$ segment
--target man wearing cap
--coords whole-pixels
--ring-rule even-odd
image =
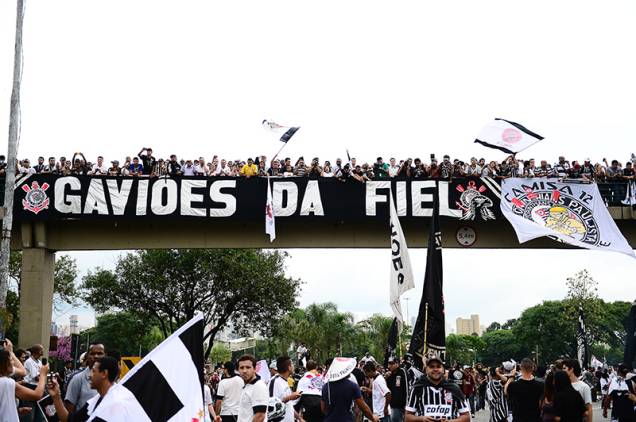
[[[388,360],[388,366],[389,372],[386,381],[387,385],[391,392],[390,405],[391,410],[390,411],[391,422],[402,422],[404,419],[404,411],[408,398],[408,376],[404,368],[400,367],[398,359],[392,356]]]
[[[349,379],[349,375],[356,366],[356,359],[338,357],[333,360],[325,376],[325,383],[322,388],[321,409],[326,416],[324,422],[352,422],[354,421],[351,409],[354,402],[366,417],[374,422],[379,422],[379,418],[372,413],[362,397],[360,387]]]
[[[414,384],[406,410],[405,422],[430,422],[438,420],[461,422],[470,422],[470,409],[459,387],[454,383],[444,381],[444,364],[439,357],[433,356],[426,361],[426,376],[421,378]]]
[[[121,173],[121,169],[119,166],[119,162],[118,160],[114,160],[112,161],[111,162],[112,166],[108,169],[108,173],[106,173],[110,176],[119,176]]]

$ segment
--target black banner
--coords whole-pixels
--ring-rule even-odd
[[[441,235],[437,202],[434,203],[434,214],[432,219],[427,250],[427,257],[422,297],[420,302],[418,314],[414,327],[408,352],[413,356],[414,364],[422,370],[428,357],[436,356],[443,360],[445,359],[445,320],[443,290],[443,276],[442,253]]]
[[[18,176],[15,189],[14,214],[17,221],[40,220],[136,218],[230,218],[240,220],[259,220],[264,218],[267,188],[267,178],[238,178],[218,177],[214,178],[192,177],[168,178],[63,176],[37,174]],[[333,178],[310,179],[306,178],[274,178],[272,182],[274,212],[275,218],[310,219],[322,219],[336,221],[352,221],[364,218],[389,219],[388,194],[392,189],[399,217],[409,219],[432,216],[435,180],[380,180],[361,183],[354,180],[343,181]],[[499,208],[500,186],[491,179],[466,178],[439,182],[440,196],[440,215],[467,220],[492,220],[501,216]]]

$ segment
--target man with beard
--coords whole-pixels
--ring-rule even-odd
[[[426,376],[419,379],[414,385],[406,409],[406,422],[429,422],[436,419],[453,420],[457,422],[470,422],[470,408],[462,392],[456,384],[444,380],[444,365],[440,357],[430,357],[426,363]]]

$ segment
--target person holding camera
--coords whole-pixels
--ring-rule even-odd
[[[0,342],[1,347],[0,350],[0,416],[3,422],[19,422],[18,409],[16,403],[16,399],[34,402],[43,396],[48,369],[48,365],[44,364],[39,366],[36,384],[31,388],[21,385],[14,380],[12,376],[21,376],[26,374],[26,370],[20,361],[13,352],[13,346],[10,340],[6,339]]]
[[[119,375],[119,363],[115,358],[108,356],[103,356],[95,360],[89,375],[90,386],[95,393],[93,398],[83,404],[81,408],[70,410],[66,407],[62,401],[60,389],[58,381],[53,377],[47,385],[48,391],[53,400],[57,416],[62,422],[83,422],[88,421],[91,415],[98,407],[112,386]],[[125,415],[121,414],[117,420],[126,420]]]

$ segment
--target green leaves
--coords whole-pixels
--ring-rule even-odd
[[[209,342],[207,354],[211,351],[215,335],[230,323],[237,334],[246,335],[256,333],[268,334],[276,322],[297,305],[296,300],[302,281],[284,276],[285,253],[246,249],[172,249],[135,251],[119,258],[115,271],[98,270],[85,276],[82,287],[84,300],[100,312],[110,309],[125,310],[156,321],[165,337],[198,312],[203,312],[207,331],[203,334]]]

